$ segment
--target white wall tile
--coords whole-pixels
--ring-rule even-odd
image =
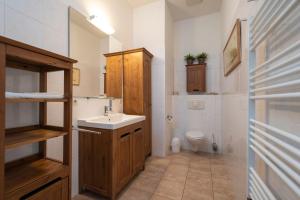
[[[26,16],[36,20],[41,19],[44,10],[42,10],[42,1],[40,0],[28,0],[24,1],[20,0],[7,0],[6,3],[6,4],[9,8],[21,13]]]
[[[6,12],[5,21],[6,19],[5,35],[10,38],[29,44],[34,46],[41,47],[42,36],[41,31],[43,30],[43,26],[37,21],[33,20],[29,17],[9,7],[6,7]]]
[[[45,26],[56,31],[57,33],[66,34],[67,34],[68,30],[68,5],[65,4],[60,1],[39,0],[41,3],[41,7],[43,11],[40,20]]]
[[[41,32],[41,48],[63,55],[68,56],[68,36],[67,32],[62,31],[62,32],[55,30],[47,26],[43,26]]]
[[[1,0],[0,1],[0,35],[4,35],[5,19],[5,6],[3,2],[1,2]]]

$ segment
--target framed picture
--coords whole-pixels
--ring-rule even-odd
[[[237,20],[223,51],[224,67],[224,76],[228,76],[241,62],[241,22],[238,18]]]
[[[73,85],[78,86],[80,85],[80,69],[76,68],[73,68]]]

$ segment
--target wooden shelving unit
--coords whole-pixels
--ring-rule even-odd
[[[46,198],[61,200],[71,199],[70,193],[71,173],[71,169],[72,113],[72,67],[75,60],[44,50],[22,43],[0,36],[0,199],[10,200],[17,199],[33,199],[37,200]],[[7,67],[39,73],[39,82],[40,88],[39,92],[47,92],[47,73],[55,71],[63,71],[64,75],[64,98],[52,99],[54,98],[5,98],[5,82],[6,76],[5,72]],[[39,123],[31,126],[5,129],[5,103],[15,104],[22,103],[37,103],[39,106]],[[5,150],[15,148],[34,143],[39,143],[39,150],[36,154],[7,163],[5,163]],[[47,102],[62,102],[64,106],[63,127],[58,127],[47,125]],[[47,158],[46,148],[47,140],[56,137],[63,137],[63,161],[61,162]]]
[[[24,103],[28,102],[26,103],[39,102],[66,102],[69,100],[65,98],[60,99],[46,98],[6,98],[6,103]]]

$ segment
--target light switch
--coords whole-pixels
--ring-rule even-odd
[[[188,109],[193,110],[201,110],[205,109],[205,102],[200,100],[189,100],[188,105]]]

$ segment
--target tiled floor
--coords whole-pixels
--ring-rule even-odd
[[[145,170],[136,177],[120,195],[119,200],[235,200],[234,195],[230,187],[230,179],[225,166],[223,157],[219,155],[203,154],[196,154],[189,152],[182,152],[182,153],[171,155],[165,158],[155,158],[153,157],[147,160]],[[102,199],[89,194],[85,195],[79,195],[74,198],[74,200],[91,200]]]

